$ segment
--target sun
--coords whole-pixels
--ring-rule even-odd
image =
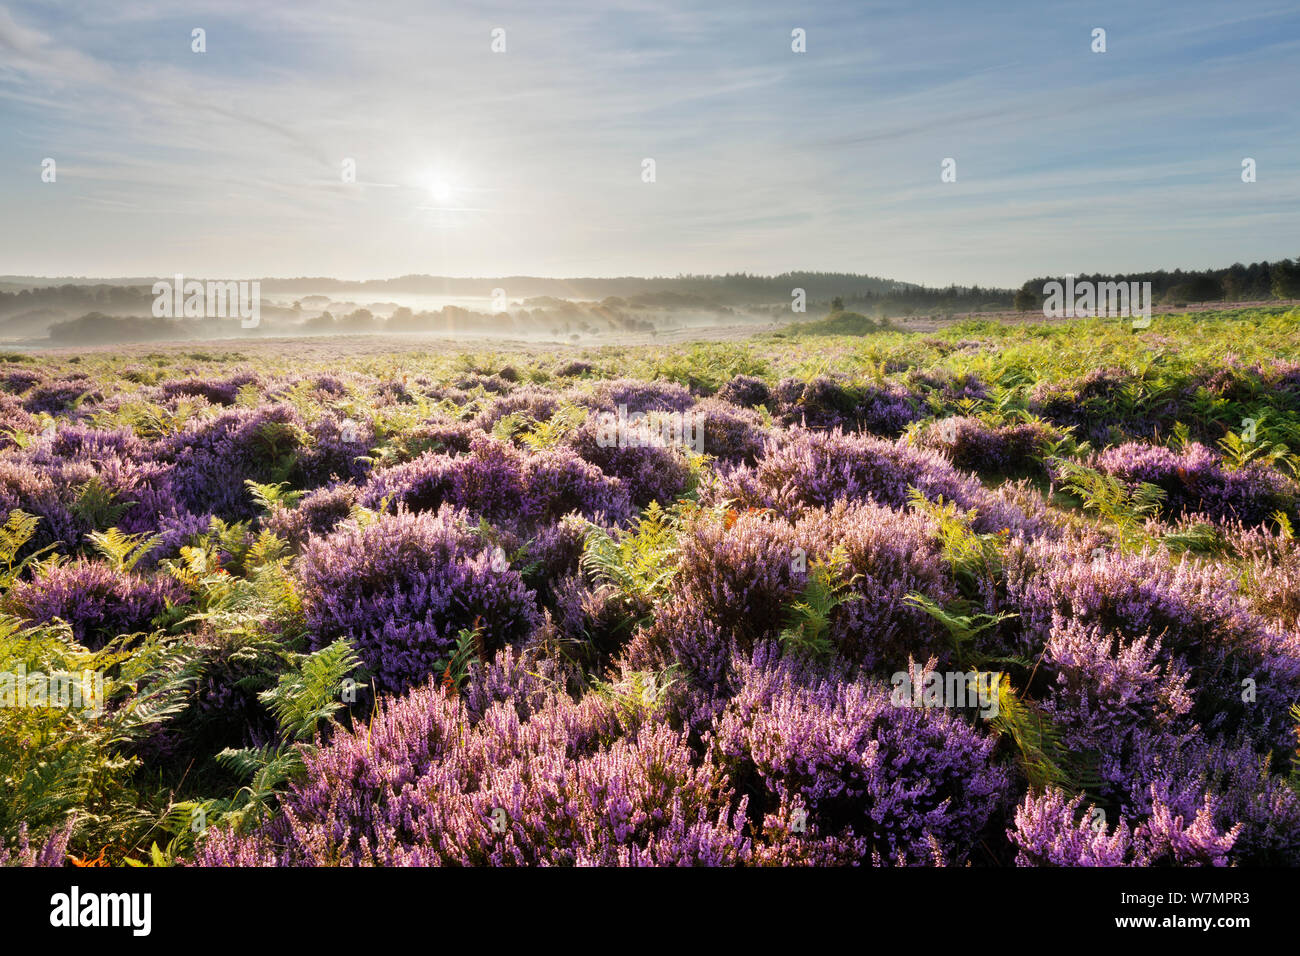
[[[451,201],[454,195],[454,191],[450,183],[443,181],[436,181],[430,184],[429,189],[430,194],[437,202],[445,204]]]
[[[448,205],[456,198],[457,189],[452,179],[443,173],[439,172],[430,172],[424,177],[423,186],[430,197],[439,205]]]

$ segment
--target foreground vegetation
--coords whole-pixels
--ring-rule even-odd
[[[134,356],[6,357],[0,368],[0,566],[0,782],[0,860],[31,864],[965,864],[1300,864],[1300,778],[1295,757],[1300,680],[1300,312],[1277,308],[1158,318],[1141,333],[1116,319],[1026,326],[968,323],[920,337],[845,312],[746,343],[627,349],[357,354],[344,345],[317,365],[258,346],[229,354],[177,349]],[[95,706],[61,706],[27,692],[51,674],[100,675]],[[979,699],[938,693],[928,675],[972,675]],[[639,412],[648,431],[608,442],[609,423]],[[701,443],[641,443],[685,424]]]

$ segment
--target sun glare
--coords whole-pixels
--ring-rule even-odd
[[[456,188],[451,179],[442,172],[431,172],[424,177],[424,188],[433,201],[440,205],[447,205],[455,199],[457,192]]]

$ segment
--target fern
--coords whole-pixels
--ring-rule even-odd
[[[485,660],[484,641],[484,631],[481,623],[477,618],[472,628],[462,628],[458,631],[455,649],[448,658],[437,660],[434,671],[442,675],[444,689],[450,694],[456,695],[469,675],[469,666],[474,659]]]
[[[249,568],[245,576],[232,575],[223,564],[221,551],[210,540],[195,546],[182,546],[180,558],[163,561],[162,567],[193,593],[196,610],[176,624],[203,623],[219,635],[257,639],[269,635],[292,645],[305,631],[302,604],[288,566],[287,549],[282,541],[269,532],[264,532],[242,551]]]
[[[126,573],[131,571],[163,541],[162,536],[142,534],[128,535],[113,527],[104,532],[93,532],[88,535],[88,539],[92,545],[105,559],[115,571]]]
[[[1115,476],[1107,475],[1077,463],[1059,459],[1055,461],[1063,477],[1063,489],[1081,499],[1084,510],[1096,512],[1100,519],[1112,525],[1121,547],[1132,548],[1138,547],[1151,542],[1145,531],[1145,522],[1158,515],[1165,499],[1165,490],[1144,481],[1131,488]]]
[[[589,525],[580,564],[583,570],[595,580],[610,586],[629,609],[644,613],[666,595],[677,570],[677,539],[684,516],[694,507],[681,503],[666,511],[655,501],[646,510],[632,530],[610,532],[594,524]]]
[[[1091,755],[1073,753],[1064,746],[1062,730],[1035,704],[1016,693],[1008,677],[1004,675],[998,689],[998,713],[987,721],[991,729],[1010,738],[1016,747],[1020,765],[1031,787],[1037,790],[1055,787],[1074,793],[1098,790],[1100,782],[1091,764]]]
[[[618,683],[593,679],[591,686],[597,696],[612,705],[623,727],[634,729],[644,720],[654,715],[668,699],[670,690],[681,681],[678,676],[681,666],[675,663],[660,671],[633,671],[621,673]]]
[[[0,615],[0,673],[14,674],[24,667],[28,674],[97,675],[103,693],[80,707],[0,707],[0,738],[24,742],[23,746],[0,747],[0,784],[6,796],[0,803],[0,832],[11,833],[23,821],[37,834],[65,824],[72,816],[76,818],[75,842],[98,849],[109,846],[115,858],[150,821],[151,814],[143,807],[133,779],[140,762],[127,749],[184,710],[197,673],[192,649],[152,635],[142,641],[123,637],[94,653],[75,644],[65,624],[25,626],[15,618]]]
[[[531,429],[521,436],[521,440],[530,448],[536,450],[552,448],[583,424],[588,416],[588,409],[566,402],[561,404],[548,420],[535,423]]]
[[[71,510],[76,517],[94,529],[105,529],[116,525],[125,513],[136,502],[119,500],[117,494],[105,484],[99,477],[95,476],[83,483],[79,488]]]
[[[589,413],[586,408],[564,401],[549,419],[537,421],[522,413],[513,413],[500,418],[493,428],[493,436],[505,441],[516,441],[534,450],[553,448],[585,422]]]
[[[322,723],[333,723],[336,714],[345,706],[341,692],[344,680],[361,665],[349,642],[341,640],[310,654],[295,655],[293,668],[281,676],[276,685],[258,696],[276,718],[280,737],[278,743],[255,748],[228,748],[215,755],[217,763],[239,779],[248,781],[230,797],[179,802],[172,805],[161,822],[162,828],[176,835],[176,849],[191,846],[195,832],[213,824],[242,831],[265,821],[273,813],[289,784],[305,771],[304,754],[312,748],[310,742]],[[196,818],[203,825],[195,827]]]
[[[976,654],[975,648],[978,635],[1017,615],[1007,612],[991,615],[984,613],[961,613],[968,609],[963,601],[954,606],[944,607],[926,596],[917,592],[912,592],[904,597],[904,603],[917,608],[930,615],[943,626],[949,637],[960,669],[965,669],[967,659],[978,659],[981,665],[995,661],[995,659]]]
[[[347,640],[338,640],[324,648],[301,658],[298,668],[282,676],[275,687],[262,693],[259,698],[276,718],[285,740],[303,740],[311,737],[320,723],[331,719],[343,705],[339,691],[344,679],[362,664]]]
[[[306,492],[301,491],[289,490],[287,483],[264,484],[249,480],[244,481],[249,488],[257,505],[266,515],[270,515],[279,507],[290,509],[294,508]]]
[[[1172,553],[1179,554],[1187,552],[1194,553],[1215,553],[1223,551],[1227,547],[1228,541],[1220,528],[1204,522],[1198,522],[1183,529],[1163,535],[1160,540]]]
[[[781,643],[813,658],[828,659],[833,652],[833,646],[828,637],[831,617],[837,607],[857,597],[850,589],[859,576],[845,577],[848,567],[848,560],[842,546],[837,546],[824,561],[815,561],[810,566],[806,582],[800,598],[790,608],[778,637]]]
[[[973,530],[973,524],[977,516],[975,509],[960,513],[954,503],[945,503],[942,497],[931,503],[917,488],[909,488],[909,503],[913,509],[929,516],[935,523],[935,535],[940,546],[941,555],[950,567],[963,594],[973,598],[979,593],[982,585],[996,581],[1001,571],[1003,561],[1002,554],[1007,536],[1005,532],[994,534],[978,533]]]
[[[29,554],[20,560],[18,556],[33,536],[41,519],[16,509],[8,514],[4,523],[0,528],[0,563],[4,564],[0,572],[0,591],[6,591],[21,574],[28,565],[53,548],[53,544]]]
[[[193,399],[182,399],[175,402],[174,410],[155,403],[144,401],[128,402],[109,412],[98,412],[90,418],[94,425],[100,428],[128,427],[139,437],[150,441],[181,433],[189,421],[197,415],[200,405]]]

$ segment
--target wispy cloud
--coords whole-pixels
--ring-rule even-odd
[[[864,271],[924,282],[1014,283],[1050,271],[1207,265],[1300,253],[1300,109],[1291,93],[1300,77],[1300,10],[1276,2],[1040,3],[1019,0],[988,10],[963,2],[695,3],[458,3],[200,2],[185,7],[143,0],[96,6],[57,0],[0,4],[0,203],[7,226],[0,243],[6,273],[232,274],[634,274],[807,268]],[[1241,184],[1238,164],[1247,155],[1259,162],[1259,182]],[[1108,53],[1090,52],[1091,29],[1107,29]],[[957,183],[938,181],[943,158],[957,159]],[[40,181],[42,158],[57,159],[58,183]],[[206,29],[207,53],[191,53],[191,29]],[[791,52],[790,31],[807,30],[807,53]],[[491,30],[506,30],[506,53],[491,52]],[[641,181],[644,158],[656,160],[656,182]],[[429,192],[430,177],[447,180],[442,201]],[[355,161],[355,182],[343,182],[344,160]]]

